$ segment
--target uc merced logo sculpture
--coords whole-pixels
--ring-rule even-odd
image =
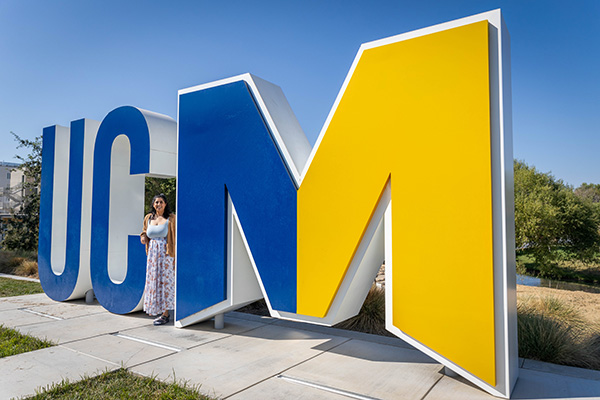
[[[273,317],[331,325],[357,314],[383,259],[386,263],[386,329],[495,396],[509,397],[518,375],[515,281],[511,105],[509,36],[500,12],[496,10],[362,45],[316,143],[312,150],[280,88],[249,74],[180,90],[177,122],[166,116],[128,106],[112,110],[101,123],[85,119],[72,122],[70,128],[55,126],[44,128],[39,250],[39,275],[47,296],[60,301],[83,297],[92,287],[100,304],[113,313],[123,314],[139,310],[144,297],[145,253],[138,236],[144,209],[144,176],[177,177],[176,327],[184,327],[237,308],[264,297]]]

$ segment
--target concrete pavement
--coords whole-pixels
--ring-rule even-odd
[[[85,375],[91,376],[123,366],[135,373],[167,380],[181,379],[200,385],[203,393],[225,399],[425,399],[492,399],[496,398],[463,380],[442,375],[443,367],[399,339],[359,333],[233,312],[225,315],[225,328],[217,331],[210,320],[184,329],[175,328],[172,322],[166,326],[153,327],[151,318],[140,312],[124,316],[111,314],[97,304],[88,305],[83,300],[60,303],[52,301],[45,294],[0,298],[0,323],[30,335],[51,340],[58,344],[54,347],[0,359],[0,400],[33,394],[36,389],[64,379],[76,380]],[[600,371],[593,371],[526,360],[522,360],[519,380],[512,397],[516,399],[600,399]]]

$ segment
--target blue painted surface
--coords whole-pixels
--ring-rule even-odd
[[[56,126],[45,128],[43,132],[42,163],[42,169],[40,203],[40,219],[38,251],[38,268],[41,284],[47,295],[54,300],[63,301],[70,297],[77,282],[80,266],[80,252],[83,170],[85,119],[71,122],[70,136],[67,217],[65,266],[62,274],[57,275],[52,271],[51,262],[52,214],[54,185],[53,187],[54,173]]]
[[[217,87],[181,95],[179,106],[178,191],[177,213],[187,216],[178,220],[177,233],[177,318],[182,319],[226,299],[226,238],[227,192],[231,196],[262,281],[273,309],[296,313],[296,216],[297,210],[296,189],[259,110],[246,83],[241,81]]]
[[[132,311],[139,303],[143,295],[145,281],[146,259],[145,250],[139,243],[139,236],[128,236],[128,259],[127,274],[124,281],[119,284],[112,283],[108,271],[109,219],[111,154],[112,145],[116,137],[123,134],[128,137],[131,148],[130,174],[149,173],[150,142],[148,126],[143,114],[136,108],[127,106],[117,108],[109,113],[101,123],[96,140],[94,152],[93,174],[91,247],[90,268],[92,283],[96,297],[102,306],[113,313],[124,314]]]

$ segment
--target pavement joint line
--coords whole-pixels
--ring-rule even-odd
[[[137,374],[141,376],[152,377],[152,374],[146,374],[139,372],[133,372],[133,368],[162,359],[172,357],[179,353],[177,351],[172,353],[166,354],[152,359],[143,361],[136,364],[128,365],[126,368],[132,372]],[[195,346],[187,348],[181,348],[181,351],[188,350],[207,344],[227,338],[233,336],[233,334],[228,334],[223,337],[201,343]],[[113,332],[109,335],[115,335],[120,332]],[[137,328],[133,328],[129,328],[125,330],[132,330]]]
[[[92,336],[87,336],[64,341],[65,342],[61,342],[57,345],[63,345],[75,343],[97,338],[111,333],[107,333],[103,332],[104,333],[99,333],[91,335]],[[33,336],[37,335],[30,333],[26,333]]]
[[[111,333],[111,335],[120,338],[137,342],[153,346],[172,351],[176,352],[180,352],[184,350],[184,349],[177,347],[164,344],[158,342],[152,341],[145,339],[116,332],[117,333]]]
[[[319,356],[336,348],[354,339],[350,338],[326,350],[324,350],[315,355],[308,358],[286,368],[279,372],[269,376],[255,383],[237,391],[224,398],[225,399],[229,398],[262,383],[268,380],[283,374],[284,373],[289,370],[314,359]]]
[[[315,355],[297,363],[283,370],[278,374],[275,374],[270,377],[272,377],[283,374],[284,373],[289,370],[298,366],[314,359],[319,356],[345,344],[353,340],[352,338],[347,338],[347,340],[345,340],[338,344],[326,350],[324,350]]]
[[[222,337],[217,338],[198,343],[198,344],[185,348],[180,349],[183,350],[190,350],[211,343],[228,338],[234,335],[233,333],[224,333]],[[123,329],[122,331],[118,332],[112,332],[109,334],[114,335],[121,332],[123,332],[139,329],[141,327],[130,327],[132,328]],[[257,328],[253,328],[249,330],[249,331],[254,329],[258,329]],[[248,332],[248,331],[244,331],[241,333],[245,333]],[[182,328],[178,328],[176,329],[180,329]]]
[[[69,320],[70,321],[88,317],[99,314],[103,314],[106,312],[102,311],[96,311],[98,312],[93,312],[83,315],[77,315],[66,319],[58,317],[51,316],[47,314],[40,313],[40,315],[53,319],[63,321]],[[19,310],[23,310],[23,312],[26,308],[30,312],[37,313],[32,310],[28,309],[25,307],[18,307],[15,309]],[[40,324],[35,322],[33,323],[21,325],[21,326],[34,325]],[[39,304],[35,306],[46,306],[46,304]],[[51,321],[47,321],[49,322],[43,322],[44,324],[47,323],[51,323]]]
[[[427,391],[423,396],[421,399],[421,400],[425,400],[428,395],[430,394],[433,389],[442,379],[444,375],[443,374],[443,369],[444,371],[443,367],[440,371],[440,374],[442,374],[435,382]]]
[[[102,362],[108,363],[118,367],[122,366],[121,365],[117,363],[89,354],[78,350],[72,349],[68,347],[63,345],[60,345],[57,347],[61,347],[78,354],[92,358],[98,360]]]
[[[293,383],[311,387],[324,391],[332,393],[359,400],[380,400],[380,399],[351,392],[312,382],[280,374],[276,377],[292,383]]]
[[[40,316],[52,319],[61,321],[65,319],[58,317],[48,314],[32,310],[28,308],[19,308],[19,310]]]
[[[175,353],[171,353],[160,356],[150,359],[138,362],[139,363],[126,365],[126,368],[131,371],[129,372],[135,373],[141,376],[145,376],[152,377],[152,373],[149,375],[144,374],[140,372],[140,373],[133,371],[133,368],[137,368],[137,367],[157,361],[163,359],[173,356],[177,355],[179,353],[173,352]]]
[[[138,366],[146,363],[144,362],[125,367],[125,369],[129,372],[140,377],[153,378],[159,379],[164,382],[165,381],[157,377],[154,373],[154,372],[149,373],[145,373],[137,371],[135,371],[132,369]],[[159,359],[163,357],[160,357],[156,359]],[[153,361],[155,360],[150,360]]]
[[[195,349],[202,346],[216,342],[222,340],[232,337],[235,334],[227,334],[225,336],[202,342],[196,345],[194,345],[188,348],[188,350]]]

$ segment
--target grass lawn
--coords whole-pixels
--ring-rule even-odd
[[[53,346],[53,343],[48,341],[38,339],[30,336],[24,335],[17,331],[0,325],[0,358],[6,357],[22,353],[45,348]]]
[[[43,291],[40,283],[36,282],[19,280],[8,278],[0,278],[0,297],[5,297],[25,295],[31,294],[42,293]]]
[[[40,400],[51,399],[55,400],[92,399],[112,400],[121,399],[149,399],[198,400],[210,400],[211,398],[200,394],[197,387],[191,386],[184,383],[165,383],[156,379],[137,376],[124,369],[105,373],[93,378],[86,378],[76,382],[70,382],[66,380],[60,383],[52,385],[34,396],[26,398],[29,400]]]
[[[22,353],[50,347],[53,343],[35,338],[30,336],[24,335],[17,331],[0,325],[0,358],[6,357]],[[0,297],[6,297],[23,295],[39,293],[43,292],[40,284],[36,282],[18,280],[7,278],[0,278]]]

